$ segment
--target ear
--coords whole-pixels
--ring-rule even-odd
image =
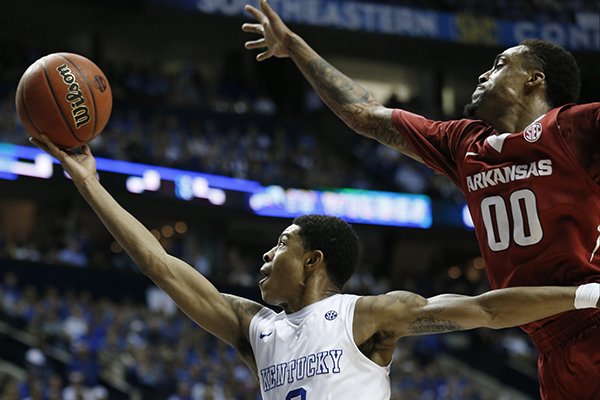
[[[308,257],[305,261],[305,269],[310,270],[312,270],[323,263],[324,259],[324,255],[322,251],[318,250],[315,250],[308,253]]]
[[[542,86],[545,82],[545,75],[543,71],[537,70],[533,70],[529,78],[525,84],[527,88],[532,89],[538,88]]]

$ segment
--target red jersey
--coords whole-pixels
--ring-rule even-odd
[[[464,193],[474,224],[477,237],[492,288],[523,286],[573,286],[588,282],[600,282],[600,102],[582,105],[569,105],[553,109],[533,122],[521,132],[501,133],[482,121],[469,120],[435,121],[401,110],[393,110],[393,120],[397,130],[407,138],[416,152],[428,166],[451,179]],[[526,331],[530,332],[545,324],[550,319],[523,326]]]

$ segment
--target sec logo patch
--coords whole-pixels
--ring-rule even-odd
[[[336,311],[332,310],[331,310],[327,312],[326,313],[324,317],[328,320],[331,321],[337,318],[338,314]]]
[[[525,140],[532,143],[537,141],[541,136],[542,132],[542,125],[538,122],[536,122],[525,129],[523,133]]]

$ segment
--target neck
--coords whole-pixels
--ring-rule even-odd
[[[500,133],[513,133],[522,131],[533,121],[548,112],[552,107],[545,101],[535,101],[535,100],[530,103],[518,103],[508,109],[504,112],[492,118],[488,118],[486,122],[493,126],[496,131]]]
[[[336,294],[341,293],[340,289],[328,279],[320,279],[317,277],[309,278],[309,279],[305,286],[301,296],[296,302],[279,305],[288,313],[293,313],[300,310],[305,307]]]

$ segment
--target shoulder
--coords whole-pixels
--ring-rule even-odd
[[[262,305],[254,301],[241,297],[234,295],[224,293],[223,296],[232,306],[236,312],[240,317],[251,318],[262,309],[267,308]]]
[[[409,322],[416,312],[426,304],[427,300],[417,294],[405,291],[395,291],[386,294],[375,296],[368,296],[360,297],[356,304],[354,319],[354,333],[356,343],[360,344],[365,342],[375,335],[386,338],[393,343],[399,338],[407,334]]]
[[[423,298],[419,295],[408,291],[393,291],[385,294],[370,296],[359,296],[357,303],[357,307],[368,307],[372,309],[384,309],[389,307],[406,306],[410,306],[417,303],[420,303]]]
[[[237,317],[244,333],[247,334],[250,327],[250,324],[256,315],[262,315],[273,311],[254,301],[241,297],[229,294],[223,294],[223,297],[229,302]]]
[[[555,121],[563,137],[574,140],[581,143],[584,147],[591,145],[595,141],[598,136],[590,134],[596,132],[600,129],[600,101],[595,103],[579,104],[581,105],[570,104],[559,107],[549,112],[557,116],[549,120],[549,124]]]
[[[600,102],[592,102],[594,103],[578,104],[568,104],[557,108],[558,120],[570,119],[588,119],[588,121],[599,120],[600,118]]]
[[[399,319],[410,314],[411,310],[422,306],[426,303],[426,299],[419,295],[408,291],[395,291],[384,294],[375,296],[362,296],[357,301],[355,311],[355,317],[362,319],[366,322],[370,322],[378,326],[382,323],[386,323],[391,318],[395,320]]]
[[[490,125],[483,121],[464,118],[445,120],[436,120],[430,119],[424,116],[400,109],[394,109],[392,113],[392,118],[396,126],[405,124],[409,124],[418,126],[427,127],[433,126],[438,127],[442,127],[451,130],[458,130],[475,129],[480,130],[489,129]]]
[[[558,107],[562,111],[577,113],[580,112],[597,112],[600,108],[600,102],[590,102],[592,103],[576,104],[568,104]]]
[[[393,121],[397,130],[408,137],[412,141],[420,142],[427,141],[437,148],[447,148],[455,154],[462,143],[468,143],[483,134],[488,135],[493,131],[493,127],[483,121],[463,118],[461,119],[443,120],[432,120],[420,115],[415,114],[402,110],[394,110],[393,117]]]

